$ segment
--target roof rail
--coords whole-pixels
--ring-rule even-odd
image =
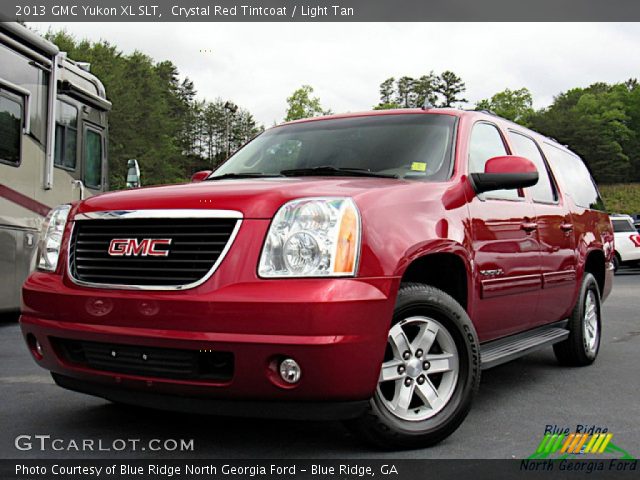
[[[492,111],[488,109],[479,109],[475,108],[473,109],[469,109],[469,111],[474,111],[487,114],[494,116],[499,117],[499,115]]]

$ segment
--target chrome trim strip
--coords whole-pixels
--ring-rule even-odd
[[[102,211],[75,215],[67,247],[67,272],[72,282],[77,285],[87,287],[105,289],[130,290],[140,291],[144,290],[159,291],[179,291],[194,288],[203,284],[213,275],[223,261],[234,242],[243,221],[241,212],[226,210],[178,210],[140,210],[118,211]],[[70,248],[76,224],[74,220],[113,219],[131,219],[133,218],[236,218],[237,222],[224,248],[211,268],[201,279],[189,284],[179,285],[126,285],[88,282],[77,279],[73,276],[70,263]]]
[[[99,219],[104,220],[117,219],[159,218],[228,218],[243,219],[242,212],[231,210],[190,209],[158,209],[156,210],[123,210],[99,211],[75,214],[74,220],[86,220]]]

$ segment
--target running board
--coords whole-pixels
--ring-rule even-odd
[[[494,367],[520,357],[540,348],[548,346],[565,340],[568,336],[570,332],[565,328],[568,321],[563,321],[556,323],[541,327],[518,334],[496,340],[491,341],[481,345],[481,368],[484,370]]]

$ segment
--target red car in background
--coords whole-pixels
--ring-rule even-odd
[[[35,359],[63,387],[123,403],[224,415],[342,419],[363,438],[388,449],[432,445],[452,433],[467,416],[483,370],[551,344],[561,364],[590,365],[598,354],[602,329],[601,304],[612,288],[614,240],[611,223],[588,171],[578,156],[556,142],[488,113],[436,108],[374,112],[311,119],[273,127],[254,139],[214,172],[199,172],[191,184],[144,188],[104,194],[53,210],[44,228],[38,269],[23,287],[22,332]]]

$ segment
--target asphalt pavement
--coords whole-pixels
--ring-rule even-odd
[[[614,435],[614,443],[638,458],[640,453],[640,269],[622,269],[616,277],[613,292],[604,306],[603,338],[599,357],[593,366],[582,368],[568,368],[557,365],[551,347],[483,373],[480,391],[466,420],[454,434],[437,446],[425,449],[397,452],[380,452],[364,446],[338,422],[311,422],[223,418],[172,413],[117,406],[104,400],[64,390],[54,385],[48,373],[37,366],[24,345],[15,319],[5,318],[0,323],[0,458],[119,458],[152,457],[160,459],[179,458],[263,459],[318,458],[336,459],[357,458],[524,458],[532,454],[540,442],[547,424],[574,429],[577,424],[605,428]],[[123,445],[117,440],[139,439],[137,452],[128,447],[123,451],[76,451],[72,445],[90,439],[103,449]],[[157,447],[167,440],[193,440],[193,451],[151,451],[146,447],[153,438]],[[36,435],[50,435],[45,451],[41,451]],[[55,445],[65,451],[54,450],[50,442],[53,438],[61,440]],[[16,438],[23,435],[30,436],[17,441],[23,450],[16,449]]]

